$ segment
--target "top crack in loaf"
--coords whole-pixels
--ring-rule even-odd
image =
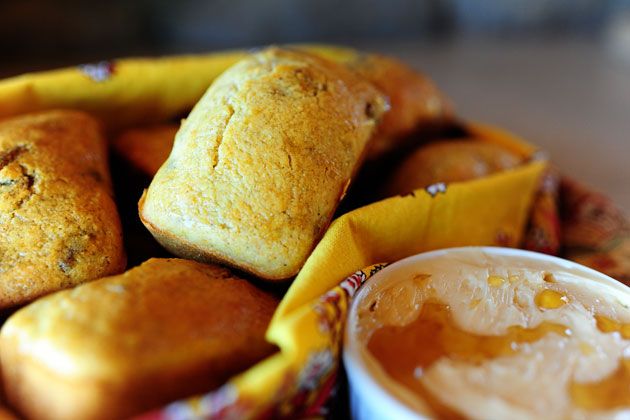
[[[380,117],[387,109],[387,101],[373,86],[343,66],[307,53],[270,47],[237,63],[216,80],[195,107],[177,134],[172,152],[141,199],[139,205],[141,219],[157,240],[174,254],[204,261],[219,260],[268,280],[288,279],[298,272],[328,225],[359,164]]]

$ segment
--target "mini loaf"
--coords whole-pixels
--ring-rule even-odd
[[[455,182],[461,182],[486,176],[498,172],[516,167],[523,162],[523,158],[510,151],[498,145],[470,138],[469,139],[445,140],[433,142],[418,148],[406,158],[394,172],[385,188],[387,195],[406,194],[416,189],[425,187],[440,182],[448,183]]]
[[[179,125],[173,124],[165,124],[152,126],[130,129],[122,133],[114,140],[112,144],[116,152],[129,162],[137,169],[143,173],[152,177],[158,170],[167,158],[172,148],[175,136],[179,128]]]
[[[125,262],[120,221],[113,198],[107,159],[107,145],[97,122],[87,114],[73,111],[50,111],[17,117],[0,123],[0,307],[8,307],[29,301],[43,294],[123,271]]]
[[[37,419],[113,419],[126,418],[179,398],[212,390],[236,373],[242,371],[274,351],[274,347],[265,341],[264,333],[277,304],[276,300],[223,268],[180,259],[151,259],[140,266],[117,276],[105,278],[45,297],[18,311],[7,321],[0,332],[0,355],[4,385],[9,403],[27,417]]]
[[[367,54],[343,63],[377,87],[389,100],[390,110],[385,113],[368,145],[367,158],[371,160],[377,159],[407,144],[411,134],[425,130],[435,130],[445,126],[455,118],[450,105],[444,96],[426,76],[413,70],[403,63],[393,58],[374,54]],[[116,151],[144,173],[153,176],[168,157],[179,125],[171,124],[130,129],[124,132],[114,140],[113,145]]]
[[[232,67],[216,80],[193,110],[177,134],[173,149],[168,159],[158,172],[139,203],[141,219],[158,241],[174,254],[204,261],[219,260],[268,280],[288,279],[296,274],[327,227],[360,162],[366,145],[387,105],[380,93],[368,83],[343,66],[305,53],[271,48],[246,58]]]
[[[368,146],[367,160],[375,160],[409,143],[409,136],[415,133],[430,132],[448,125],[454,118],[450,103],[429,78],[396,59],[376,54],[361,55],[355,60],[349,62],[348,66],[379,89],[389,99],[390,109],[384,116]]]

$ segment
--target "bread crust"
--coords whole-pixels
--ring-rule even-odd
[[[185,258],[205,263],[220,263],[255,276],[263,276],[254,266],[246,265],[232,259],[228,255],[223,255],[204,249],[193,244],[180,237],[176,237],[170,233],[155,226],[148,220],[143,217],[143,206],[146,195],[145,189],[138,203],[139,215],[142,222],[160,244],[169,251],[175,255]],[[267,277],[266,280],[286,280],[282,278],[271,278]]]
[[[179,398],[209,391],[219,386],[231,376],[274,352],[275,347],[265,341],[264,334],[278,301],[222,267],[178,259],[152,259],[121,275],[106,278],[48,296],[20,310],[10,318],[0,332],[0,358],[3,368],[2,373],[8,401],[27,417],[38,419],[110,419],[125,418]]]
[[[455,182],[461,182],[486,176],[498,172],[516,167],[523,162],[523,158],[499,145],[482,141],[472,138],[464,139],[442,140],[427,144],[418,148],[406,157],[396,170],[392,174],[384,189],[385,196],[390,196],[409,193],[416,189],[425,187],[440,182],[448,183]]]
[[[140,216],[146,226],[162,244],[175,254],[207,261],[218,260],[254,274],[265,280],[285,280],[297,273],[331,221],[334,212],[361,160],[367,143],[386,107],[384,99],[374,87],[343,66],[305,53],[271,48],[247,58],[227,71],[214,83],[183,124],[177,135],[172,153],[158,172],[139,205]]]
[[[166,124],[130,129],[125,131],[115,138],[112,145],[116,152],[129,162],[136,168],[145,174],[152,177],[168,157],[172,148],[175,136],[179,128],[178,124]]]
[[[390,109],[383,117],[368,146],[367,161],[376,160],[405,145],[409,142],[408,136],[416,132],[425,130],[429,132],[452,122],[454,117],[451,105],[445,97],[428,77],[394,58],[376,54],[364,54],[349,62],[348,66],[379,89],[389,99]]]
[[[122,229],[113,195],[107,159],[107,143],[96,120],[83,112],[58,110],[25,115],[0,122],[0,308],[21,304],[44,294],[124,270],[126,261],[122,240]]]
[[[256,266],[243,264],[243,263],[233,259],[228,255],[221,254],[210,250],[204,249],[180,237],[176,237],[167,231],[160,229],[149,221],[143,217],[143,206],[146,195],[146,189],[145,189],[138,203],[138,210],[140,219],[156,240],[166,249],[175,255],[185,258],[206,263],[219,263],[269,281],[287,281],[291,279],[283,276],[270,276],[269,274],[259,270]],[[340,191],[338,203],[342,200],[345,195],[350,184],[350,179]],[[325,232],[323,230],[320,235],[313,243],[311,251],[319,241]],[[331,213],[327,225],[331,221],[338,204]]]

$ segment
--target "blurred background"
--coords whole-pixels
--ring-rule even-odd
[[[41,59],[61,63],[74,59],[87,58],[101,59],[112,56],[206,51],[212,49],[315,40],[356,45],[374,42],[393,42],[415,40],[433,42],[473,36],[542,39],[565,37],[597,39],[623,36],[620,26],[629,25],[630,0],[297,0],[178,0],[120,0],[98,1],[72,0],[1,0],[0,5],[0,48],[5,68],[9,59],[37,65]],[[609,39],[613,44],[620,39]]]
[[[613,196],[628,213],[630,209],[630,137],[630,0],[268,0],[264,1],[246,0],[124,0],[92,1],[0,0],[0,76],[6,77],[24,72],[124,56],[187,53],[278,43],[315,41],[339,43],[395,55],[430,75],[449,96],[463,117],[497,124],[515,132],[548,151],[561,169]]]

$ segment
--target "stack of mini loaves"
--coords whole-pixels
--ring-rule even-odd
[[[113,196],[107,159],[107,143],[95,119],[79,111],[53,111],[22,116],[0,122],[0,306],[8,308],[41,298],[12,314],[0,332],[0,357],[7,402],[24,417],[47,419],[110,419],[127,417],[182,397],[211,390],[275,351],[263,336],[278,300],[217,263],[266,281],[289,280],[296,275],[327,228],[364,158],[374,161],[402,146],[416,130],[450,121],[451,109],[430,81],[394,60],[370,55],[343,65],[296,50],[271,48],[248,56],[218,77],[177,131],[172,150],[163,165],[176,129],[167,127],[155,131],[157,143],[142,138],[143,130],[122,134],[113,145],[151,175],[161,165],[139,203],[139,217],[156,239],[177,258],[151,260],[120,275],[126,266],[121,225]],[[512,157],[497,158],[485,149],[479,159],[490,162],[487,171],[464,176],[478,176],[518,164]],[[406,185],[396,182],[393,194],[420,187],[421,179]]]

